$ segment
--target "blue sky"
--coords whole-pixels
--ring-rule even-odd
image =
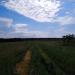
[[[0,38],[18,38],[16,37],[23,38],[44,38],[61,37],[66,34],[73,34],[71,33],[75,34],[75,1],[73,0],[0,0]]]

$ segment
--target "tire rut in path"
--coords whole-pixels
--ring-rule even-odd
[[[21,75],[28,75],[29,67],[30,62],[31,58],[31,51],[29,50],[28,49],[24,56],[22,61],[21,62],[16,64],[16,74]]]

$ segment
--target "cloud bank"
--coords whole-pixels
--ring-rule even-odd
[[[74,17],[67,15],[66,16],[60,17],[59,17],[55,20],[52,22],[56,22],[60,24],[58,25],[69,25],[73,24],[71,25],[75,24],[75,17]]]
[[[28,25],[27,24],[23,24],[19,23],[21,24],[17,23],[19,24],[14,24],[16,25],[11,27],[13,27],[10,32],[6,32],[5,30],[0,31],[0,38],[48,38],[49,36],[48,32],[41,31],[35,30],[29,30]]]
[[[11,10],[15,11],[22,15],[30,18],[36,21],[43,22],[51,22],[54,17],[57,16],[57,13],[60,9],[61,4],[60,1],[54,0],[8,0],[8,1],[4,3],[4,6]]]

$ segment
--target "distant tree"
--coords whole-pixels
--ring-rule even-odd
[[[62,37],[63,39],[63,45],[74,45],[75,41],[75,35],[73,34],[69,34],[67,35],[66,35]]]

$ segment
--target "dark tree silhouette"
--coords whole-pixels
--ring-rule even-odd
[[[73,34],[69,34],[67,35],[66,35],[62,37],[63,39],[63,45],[74,45],[75,43],[75,35]]]

